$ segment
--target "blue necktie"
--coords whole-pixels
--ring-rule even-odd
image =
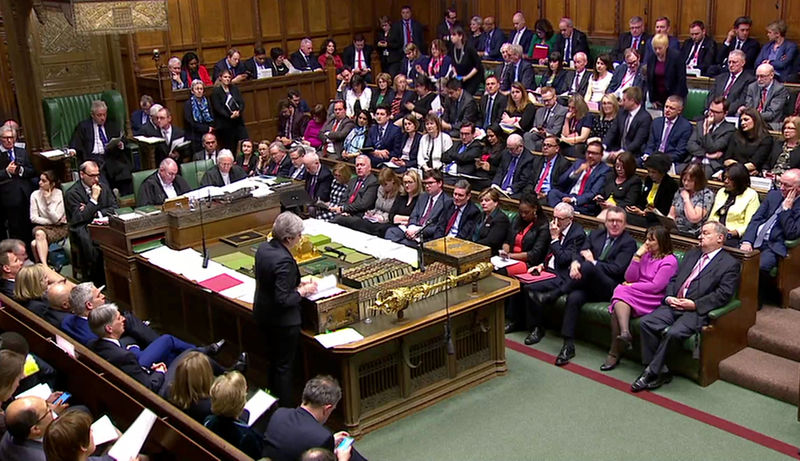
[[[98,126],[98,130],[99,134],[101,140],[104,145],[108,143],[108,139],[104,130],[104,128],[101,124],[101,126]]]
[[[484,126],[484,128],[488,128],[491,124],[492,120],[492,113],[494,96],[490,95],[488,99],[486,110],[486,118]]]
[[[519,157],[520,156],[514,156],[511,161],[506,175],[501,186],[502,189],[505,190],[509,188],[512,182],[515,171]]]
[[[8,150],[8,154],[9,156],[10,162],[14,162],[15,160],[14,149],[12,148]]]

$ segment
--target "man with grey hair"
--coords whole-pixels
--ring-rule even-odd
[[[226,149],[221,149],[217,157],[217,164],[205,172],[201,182],[201,186],[207,186],[211,185],[221,187],[245,178],[247,177],[246,172],[238,165],[234,163],[234,157],[230,150]]]
[[[154,102],[152,96],[145,94],[143,94],[140,99],[140,108],[131,114],[131,128],[134,135],[138,135],[142,134],[142,130],[145,126],[150,125],[149,111]]]
[[[740,115],[747,107],[754,108],[761,113],[762,120],[773,130],[781,130],[781,125],[784,118],[784,111],[787,104],[789,104],[789,93],[783,84],[775,79],[775,71],[771,64],[765,63],[759,65],[756,69],[756,81],[752,82],[747,88],[745,95],[745,104],[739,107],[738,112]]]
[[[493,180],[493,185],[497,186],[508,195],[514,198],[519,198],[527,187],[532,184],[531,173],[531,167],[534,157],[530,150],[525,147],[522,136],[516,133],[509,136],[507,140],[507,150],[503,152],[501,161]]]
[[[207,133],[202,136],[202,141],[203,149],[195,153],[193,157],[193,161],[204,160],[212,160],[215,165],[217,163],[218,149],[218,144],[216,136],[212,133]]]
[[[688,251],[679,265],[678,273],[671,280],[667,288],[663,305],[641,319],[641,335],[642,361],[648,366],[630,387],[633,392],[656,389],[672,379],[665,363],[669,343],[673,341],[678,343],[698,332],[708,321],[708,313],[725,305],[731,300],[739,286],[740,266],[738,260],[722,248],[726,240],[727,230],[725,226],[715,221],[709,221],[703,226],[699,239],[699,245]]]
[[[173,362],[175,358],[185,351],[194,349],[211,357],[220,351],[226,340],[222,340],[203,347],[196,347],[171,335],[163,335],[159,336],[145,348],[125,347],[119,342],[126,330],[126,319],[115,304],[109,303],[95,308],[90,311],[88,321],[90,328],[99,338],[90,347],[97,354],[142,384],[155,392],[159,391],[164,381],[164,375],[167,371],[167,366]]]
[[[737,48],[727,54],[727,71],[721,73],[715,77],[713,88],[709,92],[706,101],[706,108],[708,108],[713,100],[718,97],[722,97],[727,99],[729,103],[729,107],[728,116],[735,116],[739,108],[745,104],[746,94],[747,88],[755,79],[753,72],[745,68],[747,58],[745,53]]]
[[[342,205],[338,206],[330,207],[330,211],[339,214],[345,213],[356,216],[363,216],[364,212],[373,208],[377,199],[378,181],[375,175],[371,174],[371,161],[369,157],[362,154],[357,157],[355,163],[356,175],[349,181],[346,193],[347,200]]]
[[[332,434],[324,425],[336,407],[342,396],[341,387],[336,379],[327,375],[318,375],[307,382],[304,388],[301,406],[294,408],[279,408],[271,417],[265,433],[265,455],[272,459],[280,460],[289,459],[299,459],[304,452],[312,448],[323,448],[333,451],[345,437],[350,435],[345,432],[339,432]],[[352,447],[349,459],[359,461],[366,459]]]
[[[310,71],[321,70],[322,67],[313,52],[313,45],[310,38],[303,38],[300,43],[299,49],[290,55],[290,61],[293,66],[300,71]]]
[[[185,89],[186,86],[181,77],[181,62],[180,58],[174,56],[169,59],[167,66],[170,75],[172,90],[178,90]]]
[[[16,146],[17,132],[11,125],[3,125],[0,129],[0,236],[4,236],[7,229],[9,237],[30,241],[32,233],[32,225],[30,219],[30,196],[34,189],[32,180],[37,174],[25,149]]]
[[[81,122],[77,126],[70,142],[70,147],[75,150],[80,163],[89,160],[96,163],[111,186],[119,190],[120,195],[127,195],[132,193],[132,171],[133,167],[129,156],[125,153],[125,146],[121,139],[124,135],[123,128],[123,121],[109,118],[108,108],[105,102],[101,100],[94,100],[91,106],[91,117]]]
[[[75,182],[65,193],[65,205],[72,241],[78,243],[80,259],[84,277],[88,274],[91,280],[98,284],[104,284],[104,273],[101,253],[89,235],[88,225],[96,219],[108,216],[118,205],[109,185],[100,178],[100,169],[94,161],[84,161],[80,167],[80,180]]]
[[[510,90],[511,84],[515,82],[521,82],[526,89],[535,88],[534,79],[534,72],[531,65],[523,61],[523,48],[519,45],[510,45],[507,49],[507,62],[502,73],[501,89],[506,95]]]
[[[325,165],[321,165],[318,153],[309,153],[304,156],[304,163],[306,171],[305,180],[306,184],[305,188],[309,195],[314,200],[320,200],[324,202],[330,201],[330,194],[333,180],[333,176],[329,168]]]
[[[556,41],[555,50],[562,53],[563,62],[571,66],[572,61],[576,60],[578,53],[582,53],[584,58],[588,57],[589,51],[588,40],[586,34],[579,30],[574,28],[574,24],[572,19],[568,17],[562,17],[559,22],[559,27],[560,33]]]
[[[629,31],[620,35],[618,42],[612,52],[612,57],[616,63],[623,60],[624,56],[624,50],[631,49],[638,51],[640,57],[645,57],[650,47],[650,35],[645,32],[645,28],[644,19],[640,16],[634,16],[629,21]]]
[[[178,174],[179,172],[178,164],[171,158],[167,157],[161,161],[159,169],[144,180],[140,186],[137,198],[137,206],[153,205],[160,206],[168,199],[174,198],[191,190],[191,188],[183,177]]]
[[[165,141],[155,145],[155,160],[159,163],[165,158],[170,157],[178,162],[181,158],[183,152],[187,158],[192,154],[189,151],[191,148],[189,143],[185,141],[185,133],[183,129],[173,124],[171,111],[167,108],[163,107],[156,112],[155,118],[156,128],[148,126],[143,131],[145,136],[160,138]]]

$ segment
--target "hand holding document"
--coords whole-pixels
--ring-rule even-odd
[[[335,275],[331,274],[321,278],[315,277],[310,278],[317,283],[317,291],[313,294],[307,295],[306,299],[313,301],[334,296],[345,291],[337,286],[338,281]]]
[[[145,407],[142,412],[128,429],[117,441],[111,448],[108,453],[109,456],[119,461],[126,461],[135,458],[139,453],[156,420],[156,414]]]

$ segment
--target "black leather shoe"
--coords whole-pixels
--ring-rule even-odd
[[[545,330],[541,327],[535,327],[530,333],[524,340],[524,345],[531,345],[539,343],[543,339],[545,335]]]
[[[506,334],[511,333],[520,330],[514,322],[507,322],[505,323],[504,332]]]
[[[648,389],[652,389],[652,385],[657,381],[658,375],[652,373],[646,369],[634,382],[631,386],[631,390],[633,393]]]
[[[206,355],[211,356],[216,355],[221,349],[225,345],[226,341],[224,338],[220,340],[203,347],[202,350]]]
[[[559,366],[563,366],[569,363],[570,359],[575,357],[575,350],[574,346],[569,345],[565,344],[562,347],[555,361],[555,365]]]
[[[249,357],[247,352],[242,352],[239,356],[234,364],[230,367],[229,371],[237,371],[243,374],[247,372],[249,364]]]
[[[600,366],[600,371],[608,371],[612,370],[617,367],[621,359],[610,354],[606,357],[606,361]]]

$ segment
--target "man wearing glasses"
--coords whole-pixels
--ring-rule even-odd
[[[722,157],[731,137],[735,133],[736,129],[732,123],[725,121],[725,117],[729,109],[729,101],[721,95],[711,102],[702,123],[698,122],[694,127],[691,135],[687,144],[687,148],[690,155],[687,163],[675,165],[676,172],[680,173],[691,163],[699,163],[703,165],[707,178],[722,168]]]
[[[745,102],[743,106],[739,107],[738,112],[740,114],[744,111],[746,107],[756,108],[761,114],[763,121],[768,124],[770,129],[776,130],[780,130],[783,119],[784,112],[784,108],[789,101],[789,94],[784,85],[775,79],[775,72],[772,64],[761,64],[756,69],[756,81],[750,84],[747,88]]]
[[[66,404],[55,406],[38,396],[30,396],[16,399],[9,404],[6,413],[6,423],[8,427],[8,431],[0,441],[0,459],[11,461],[18,461],[45,460],[42,441],[46,430],[55,418],[54,411],[61,413],[67,408]]]
[[[532,129],[528,132],[524,134],[524,139],[525,147],[532,151],[541,151],[542,142],[546,135],[551,134],[561,134],[568,109],[564,106],[557,103],[557,96],[555,88],[551,87],[544,87],[541,91],[541,100],[543,107],[539,108],[535,115]]]
[[[25,149],[15,146],[17,135],[16,130],[10,125],[3,125],[0,129],[0,235],[4,236],[7,229],[10,237],[30,242],[32,233],[32,226],[30,220],[30,211],[29,198],[34,189],[31,178],[38,176]]]
[[[633,49],[626,49],[624,52],[624,62],[617,66],[614,70],[612,78],[605,93],[613,93],[618,99],[622,99],[622,94],[624,90],[632,86],[644,88],[645,84],[645,79],[643,75],[640,71],[641,54],[637,51]]]
[[[532,169],[533,190],[536,194],[539,200],[541,205],[547,205],[547,195],[551,189],[555,187],[559,178],[571,165],[570,161],[560,154],[559,138],[555,135],[548,135],[544,140],[542,144],[542,155],[533,156]]]
[[[386,231],[385,238],[392,241],[416,248],[421,236],[426,242],[434,237],[436,230],[436,224],[444,210],[451,209],[452,201],[443,191],[443,177],[441,171],[432,169],[424,172],[423,183],[425,190],[419,197],[406,225],[396,226],[390,228]]]
[[[98,286],[104,284],[104,273],[102,259],[102,254],[93,242],[89,233],[88,226],[95,219],[107,216],[110,212],[119,206],[109,185],[101,180],[99,167],[92,161],[84,161],[80,167],[80,180],[75,182],[67,191],[65,198],[67,215],[71,237],[79,245],[80,258],[83,274],[88,274],[90,279]]]

